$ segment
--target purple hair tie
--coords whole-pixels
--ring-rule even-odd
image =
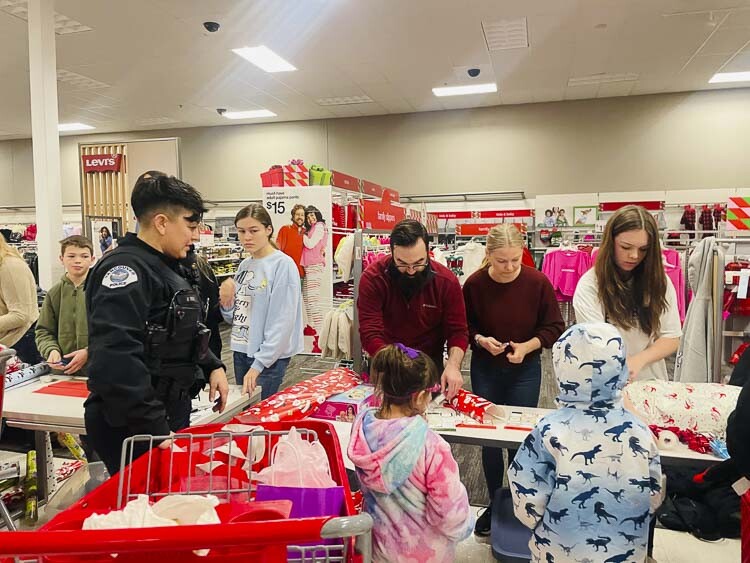
[[[408,347],[401,343],[395,343],[395,346],[398,348],[412,360],[418,359],[419,355],[419,351],[412,348]]]

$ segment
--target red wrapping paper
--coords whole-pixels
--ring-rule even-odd
[[[470,392],[460,389],[457,395],[447,404],[459,413],[465,414],[480,422],[484,422],[488,409],[495,406],[493,403]]]

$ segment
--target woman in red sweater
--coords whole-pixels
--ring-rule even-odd
[[[522,264],[524,241],[516,227],[510,224],[501,224],[492,228],[487,235],[486,256],[483,266],[464,283],[463,290],[472,352],[471,365],[472,392],[497,404],[527,407],[537,407],[541,382],[541,347],[550,348],[563,332],[564,324],[554,290],[546,276],[535,269]],[[491,505],[477,519],[475,530],[476,535],[490,535],[491,506],[496,490],[501,486],[504,469],[502,449],[483,447],[482,452],[483,467]],[[515,450],[508,450],[509,463],[515,455]]]

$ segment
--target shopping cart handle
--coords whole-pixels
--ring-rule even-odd
[[[226,524],[107,530],[81,530],[18,532],[3,532],[0,544],[0,556],[36,556],[58,554],[97,554],[178,551],[233,547],[262,546],[274,543],[289,544],[309,542],[321,537],[326,523],[332,520],[347,520],[353,523],[337,523],[341,530],[350,525],[342,535],[356,535],[365,522],[358,517],[336,518],[325,517],[255,522],[238,522]]]

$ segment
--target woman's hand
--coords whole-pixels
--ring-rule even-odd
[[[645,368],[648,363],[641,354],[636,354],[636,355],[628,357],[626,361],[628,367],[629,373],[629,381],[633,381],[637,378],[639,373]]]
[[[507,349],[507,345],[499,342],[493,337],[478,336],[477,343],[483,348],[487,351],[494,356],[496,356],[502,353]]]
[[[524,360],[525,356],[530,352],[529,346],[525,343],[516,343],[512,341],[507,345],[511,347],[511,352],[507,356],[508,362],[515,364],[521,364]]]

